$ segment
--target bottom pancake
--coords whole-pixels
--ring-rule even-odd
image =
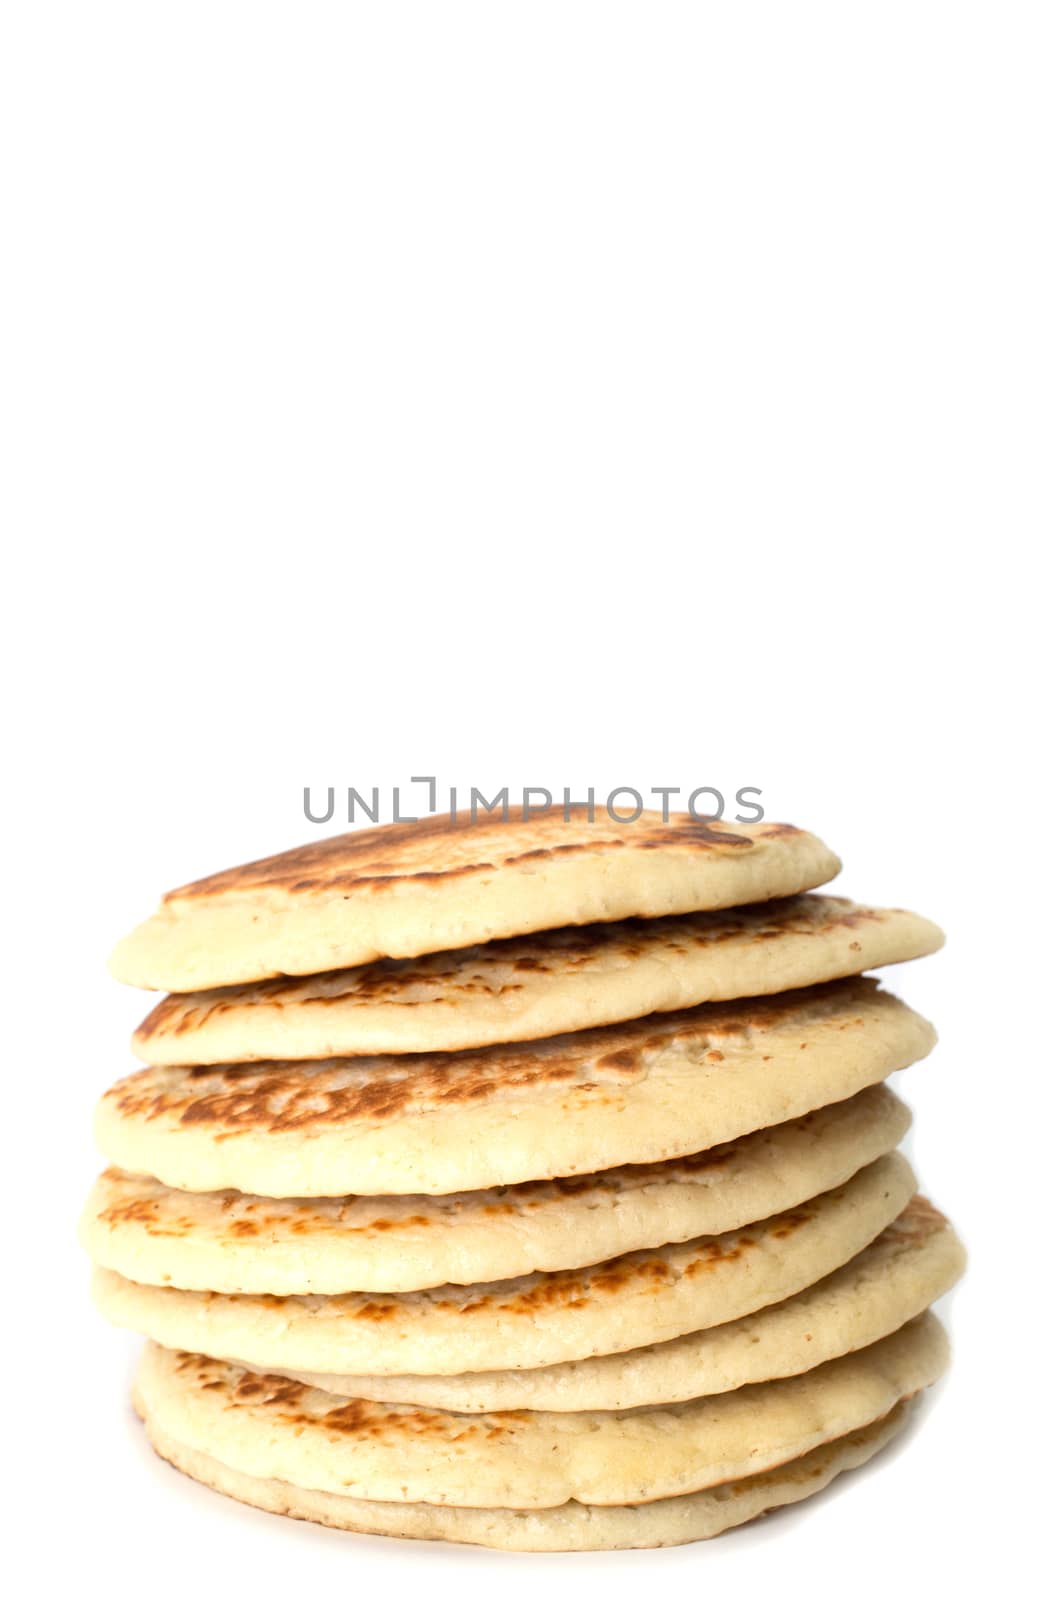
[[[904,1426],[915,1402],[903,1401],[874,1423],[818,1447],[800,1458],[766,1472],[687,1495],[631,1506],[589,1506],[572,1500],[558,1507],[532,1511],[470,1508],[361,1500],[323,1491],[301,1489],[277,1479],[253,1477],[230,1468],[209,1455],[179,1444],[148,1419],[147,1434],[155,1452],[187,1475],[233,1499],[261,1509],[345,1531],[484,1546],[499,1550],[540,1552],[597,1551],[668,1546],[708,1539],[777,1508],[807,1498],[826,1488],[840,1473],[860,1466],[884,1448]]]
[[[928,1312],[883,1340],[799,1375],[677,1405],[618,1412],[505,1411],[474,1415],[340,1397],[277,1376],[264,1376],[204,1357],[147,1346],[136,1379],[137,1400],[149,1424],[188,1449],[203,1452],[239,1472],[360,1499],[520,1510],[561,1506],[573,1499],[589,1505],[623,1506],[688,1494],[769,1470],[872,1423],[943,1374],[947,1361],[947,1338],[937,1320]]]

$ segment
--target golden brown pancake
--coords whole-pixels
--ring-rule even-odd
[[[299,979],[283,979],[167,998],[152,1011],[133,1036],[134,1053],[151,1064],[176,1065],[464,1049],[536,1039],[711,1002],[775,994],[930,953],[943,942],[936,925],[909,911],[874,908],[831,896],[803,895],[771,904],[669,918],[569,928],[401,962],[385,962]]]
[[[301,1488],[281,1480],[238,1472],[213,1456],[180,1443],[165,1432],[148,1413],[145,1418],[147,1437],[158,1454],[187,1475],[235,1500],[271,1512],[358,1533],[445,1541],[515,1551],[611,1550],[668,1546],[708,1539],[781,1506],[791,1504],[822,1491],[843,1471],[856,1468],[880,1452],[907,1423],[913,1401],[903,1401],[880,1419],[778,1467],[694,1493],[628,1506],[589,1506],[573,1499],[558,1507],[535,1510],[482,1509],[366,1499]]]
[[[837,873],[840,861],[813,835],[783,823],[711,823],[678,813],[666,821],[653,811],[625,823],[577,805],[529,815],[439,817],[366,829],[323,840],[216,874],[168,893],[156,913],[119,944],[110,963],[115,977],[138,986],[184,992],[287,974],[302,974],[461,947],[554,927],[723,907],[781,896],[818,886]]]
[[[108,1161],[124,1169],[152,1175],[171,1187],[201,1191],[230,1189],[277,1197],[452,1193],[685,1156],[848,1097],[928,1054],[936,1038],[930,1023],[869,980],[858,979],[769,998],[702,1007],[612,1027],[479,1051],[209,1067],[151,1067],[118,1082],[97,1108],[96,1136]]]
[[[929,1312],[886,1339],[801,1375],[673,1406],[622,1412],[504,1412],[472,1416],[337,1397],[280,1377],[249,1373],[235,1365],[148,1345],[136,1378],[140,1408],[168,1436],[247,1475],[274,1476],[301,1487],[369,1499],[479,1507],[544,1508],[574,1500],[595,1505],[633,1504],[688,1493],[771,1468],[887,1415],[896,1404],[934,1382],[945,1369],[949,1348],[941,1325]]]

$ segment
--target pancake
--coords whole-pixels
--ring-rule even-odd
[[[103,1097],[96,1114],[96,1136],[107,1161],[127,1171],[150,1174],[171,1187],[199,1191],[231,1189],[271,1197],[446,1194],[683,1157],[846,1098],[928,1054],[936,1035],[928,1022],[867,979],[855,980],[777,997],[716,1005],[543,1041],[456,1055],[445,1053],[208,1068],[149,1068],[119,1082]]]
[[[137,1284],[101,1267],[93,1272],[93,1293],[105,1317],[169,1347],[261,1367],[333,1373],[449,1373],[541,1366],[645,1346],[737,1318],[796,1293],[848,1261],[895,1219],[915,1193],[913,1173],[903,1157],[890,1153],[854,1175],[845,1185],[771,1218],[722,1235],[630,1254],[594,1266],[473,1286],[446,1286],[399,1295],[275,1296],[228,1295]]]
[[[345,1531],[450,1542],[523,1552],[595,1551],[672,1546],[710,1538],[778,1507],[798,1502],[825,1489],[840,1473],[861,1466],[879,1452],[906,1426],[913,1402],[904,1401],[879,1420],[825,1444],[784,1465],[702,1491],[633,1506],[587,1506],[573,1499],[561,1506],[534,1511],[472,1508],[360,1499],[318,1490],[302,1489],[273,1478],[253,1477],[228,1467],[215,1458],[178,1443],[148,1418],[145,1429],[153,1449],[178,1470],[231,1498],[261,1509]]]
[[[770,1469],[879,1419],[940,1376],[947,1362],[947,1341],[941,1325],[929,1312],[886,1339],[802,1375],[673,1406],[622,1412],[496,1412],[479,1417],[349,1399],[195,1355],[148,1345],[136,1376],[136,1394],[143,1413],[165,1436],[249,1476],[277,1478],[300,1487],[368,1499],[524,1509],[560,1506],[572,1498],[588,1505],[630,1505],[688,1493]]]
[[[462,814],[365,829],[313,843],[200,880],[167,894],[157,912],[120,943],[111,958],[110,971],[123,982],[150,989],[192,991],[287,974],[315,973],[392,957],[410,957],[559,926],[713,909],[791,894],[830,881],[841,863],[816,836],[782,823],[700,823],[689,815],[646,812],[635,821],[613,822],[602,806],[592,821],[585,806],[573,806],[567,821],[562,807],[511,820]]]
[[[231,1293],[336,1294],[351,1290],[401,1292],[449,1283],[469,1284],[582,1266],[645,1248],[729,1231],[830,1190],[898,1144],[910,1126],[910,1112],[889,1090],[878,1084],[847,1100],[678,1161],[612,1168],[597,1174],[448,1195],[276,1199],[227,1191],[196,1194],[169,1188],[152,1178],[110,1168],[97,1179],[83,1213],[79,1237],[94,1261],[138,1282]]]
[[[922,1312],[955,1285],[965,1265],[965,1252],[950,1224],[923,1196],[916,1196],[896,1220],[850,1262],[798,1294],[740,1319],[642,1349],[531,1369],[417,1377],[326,1375],[281,1370],[280,1374],[339,1395],[470,1413],[513,1410],[606,1410],[670,1404],[799,1373],[885,1337]]]
[[[134,1033],[133,1053],[152,1065],[197,1065],[275,1059],[309,1059],[388,1052],[454,1051],[555,1035],[714,1002],[796,989],[931,953],[943,943],[937,926],[909,911],[876,909],[825,895],[800,895],[774,903],[684,916],[566,928],[403,961],[388,961],[297,979],[281,979],[165,998]]]

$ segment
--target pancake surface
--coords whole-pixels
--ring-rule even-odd
[[[444,1053],[207,1068],[149,1068],[117,1083],[97,1106],[96,1137],[107,1161],[130,1172],[148,1173],[171,1187],[285,1197],[391,1194],[448,1194],[685,1156],[848,1097],[928,1054],[936,1038],[930,1023],[869,980],[855,979],[829,986],[640,1020],[625,1025],[459,1055]]]
[[[772,994],[827,981],[930,953],[943,942],[940,929],[912,912],[865,907],[830,895],[801,895],[769,904],[651,920],[608,923],[558,930],[399,962],[390,961],[298,979],[281,979],[186,995],[170,995],[151,1012],[134,1034],[133,1052],[151,1064],[176,1065],[463,1049],[546,1037],[712,1002]]]
[[[596,1266],[481,1285],[441,1287],[398,1295],[276,1296],[226,1295],[137,1284],[103,1268],[95,1268],[92,1292],[105,1316],[167,1346],[261,1367],[337,1373],[447,1373],[547,1365],[647,1345],[739,1317],[792,1295],[849,1260],[900,1214],[916,1189],[911,1169],[903,1157],[890,1153],[854,1175],[845,1185],[771,1218],[724,1235],[633,1253]]]
[[[965,1267],[965,1252],[950,1223],[923,1197],[917,1195],[889,1227],[845,1265],[798,1294],[739,1319],[646,1348],[540,1368],[434,1376],[354,1376],[291,1371],[280,1374],[336,1394],[471,1413],[528,1409],[561,1411],[625,1409],[665,1405],[798,1374],[885,1337],[921,1313],[952,1287]]]
[[[461,947],[553,927],[724,907],[796,893],[831,880],[840,862],[817,837],[783,823],[702,823],[684,813],[664,822],[661,813],[646,812],[635,821],[614,822],[602,807],[592,821],[586,806],[572,806],[567,821],[562,807],[508,820],[463,814],[366,829],[317,842],[192,883],[166,895],[158,911],[117,946],[110,971],[124,982],[151,989],[197,990],[285,974],[302,974]]]
[[[901,1402],[884,1417],[774,1469],[691,1494],[630,1506],[587,1506],[573,1499],[562,1506],[534,1511],[491,1510],[362,1499],[297,1487],[274,1478],[252,1477],[172,1439],[147,1415],[146,1432],[155,1452],[185,1474],[238,1501],[272,1512],[346,1531],[469,1544],[513,1551],[595,1551],[670,1546],[710,1538],[775,1508],[801,1500],[826,1488],[839,1473],[862,1465],[885,1447],[907,1423],[913,1402]]]
[[[947,1362],[947,1340],[940,1324],[929,1312],[886,1339],[801,1375],[675,1406],[620,1412],[496,1412],[477,1417],[345,1398],[194,1355],[147,1346],[135,1384],[142,1410],[164,1434],[245,1474],[278,1478],[306,1488],[373,1499],[519,1508],[558,1506],[573,1498],[585,1504],[632,1504],[701,1490],[717,1483],[765,1471],[878,1419],[940,1376]]]
[[[834,1188],[900,1142],[912,1120],[906,1106],[879,1084],[850,1099],[707,1151],[670,1162],[620,1167],[590,1175],[440,1196],[353,1197],[280,1200],[228,1191],[192,1194],[113,1168],[100,1175],[85,1207],[79,1237],[94,1261],[138,1282],[235,1293],[334,1294],[355,1290],[402,1292],[448,1283],[467,1284],[577,1267],[661,1244],[727,1232]]]

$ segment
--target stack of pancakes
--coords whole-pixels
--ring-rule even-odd
[[[177,890],[116,950],[111,969],[125,982],[170,991],[135,1033],[134,1049],[146,1066],[103,1096],[96,1133],[111,1167],[97,1180],[81,1225],[103,1314],[149,1337],[134,1394],[154,1448],[182,1470],[242,1501],[342,1528],[535,1550],[653,1546],[703,1538],[812,1493],[879,1450],[904,1423],[913,1396],[942,1373],[946,1336],[928,1308],[961,1274],[962,1248],[897,1151],[910,1113],[883,1081],[932,1049],[931,1025],[860,973],[936,950],[942,934],[920,916],[807,892],[834,877],[840,863],[814,835],[785,825],[594,817],[577,808],[508,821],[462,817],[385,827],[308,846]]]

